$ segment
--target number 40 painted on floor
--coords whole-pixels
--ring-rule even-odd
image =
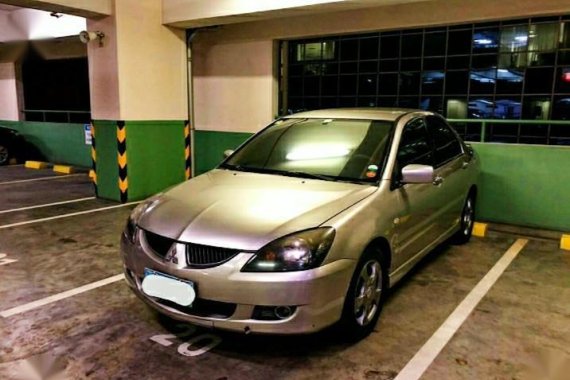
[[[177,352],[182,355],[193,357],[201,355],[211,350],[222,342],[221,338],[212,334],[201,334],[179,345]],[[178,334],[166,334],[156,335],[149,338],[151,340],[166,347],[170,346],[174,343],[170,339],[180,338],[184,339],[192,335],[196,332],[196,327],[192,325],[179,324],[175,326],[184,330]],[[204,343],[198,348],[191,348],[200,342]]]
[[[5,265],[19,261],[15,259],[10,259],[6,258],[7,256],[8,255],[4,253],[0,253],[0,266]]]

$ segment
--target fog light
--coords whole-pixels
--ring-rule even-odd
[[[255,306],[252,318],[258,320],[270,320],[268,321],[282,320],[288,318],[293,315],[296,309],[296,306]]]

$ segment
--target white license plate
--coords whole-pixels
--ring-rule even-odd
[[[144,277],[142,283],[142,289],[144,293],[150,296],[173,302],[182,306],[190,306],[196,297],[194,286],[192,282],[179,279],[175,277],[146,268],[144,269]]]

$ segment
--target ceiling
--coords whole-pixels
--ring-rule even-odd
[[[0,3],[0,11],[10,12],[15,10],[22,9],[19,7]]]

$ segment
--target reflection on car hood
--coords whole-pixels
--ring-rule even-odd
[[[164,194],[158,203],[142,216],[139,224],[142,228],[169,238],[185,242],[253,251],[258,249],[276,238],[301,230],[317,227],[340,212],[368,196],[378,189],[375,186],[297,178],[274,175],[218,170],[214,170],[178,186]]]

